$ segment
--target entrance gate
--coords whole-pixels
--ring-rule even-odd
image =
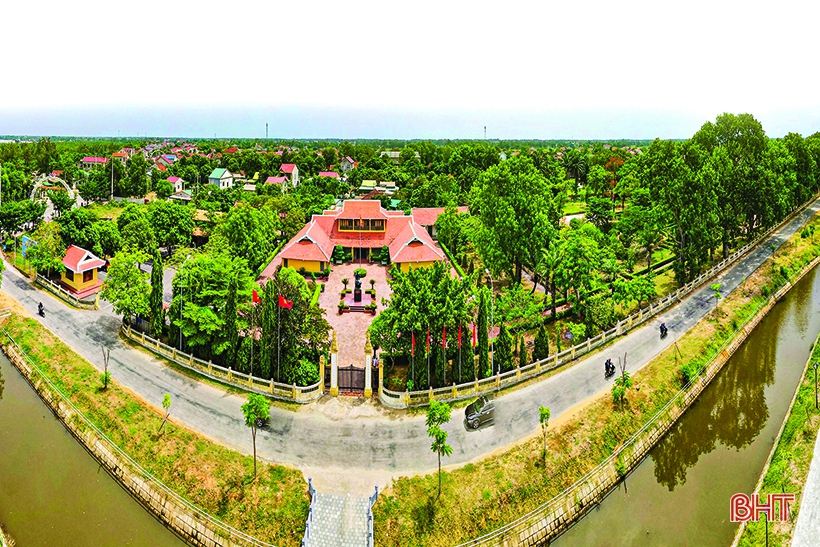
[[[364,393],[365,381],[365,373],[364,369],[352,365],[345,367],[338,367],[338,386],[340,392],[360,394]]]

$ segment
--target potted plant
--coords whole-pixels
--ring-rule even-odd
[[[345,255],[342,245],[337,245],[334,250],[332,257],[334,264],[339,265],[344,261]]]
[[[325,287],[325,283],[321,283],[320,286],[320,292],[323,293],[324,293]]]
[[[344,278],[343,277],[342,282],[344,286],[345,290],[347,290],[347,286],[349,282],[349,280],[348,278]]]
[[[389,247],[385,245],[385,246],[382,247],[380,255],[380,259],[381,265],[385,266],[389,263],[390,259],[389,252]]]
[[[345,304],[344,305],[344,300],[340,300],[340,301],[338,305],[338,313],[340,316],[343,312]]]
[[[372,288],[370,289],[375,290],[375,283],[376,283],[375,279],[371,279],[369,280],[371,287]]]

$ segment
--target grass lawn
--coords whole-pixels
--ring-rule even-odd
[[[85,207],[95,213],[97,217],[101,219],[106,218],[110,218],[115,221],[117,218],[128,204],[127,202],[111,202],[103,203],[93,202]]]
[[[564,215],[580,214],[586,211],[586,203],[583,201],[570,201],[565,204],[564,209]]]
[[[163,419],[159,411],[113,381],[107,390],[102,390],[99,371],[55,337],[39,323],[15,312],[7,321],[5,328],[63,392],[98,426],[117,444],[157,478],[196,505],[227,523],[262,540],[284,546],[298,546],[303,535],[309,504],[306,485],[301,472],[288,467],[260,462],[258,477],[253,479],[253,458],[213,442],[173,421],[173,402],[171,408],[171,419],[161,434],[156,433]],[[15,302],[3,297],[3,308]]]
[[[788,416],[781,436],[774,450],[774,455],[763,481],[761,493],[779,493],[784,492],[796,494],[797,503],[790,505],[792,518],[784,522],[773,523],[770,527],[767,541],[764,521],[749,522],[745,528],[739,543],[739,547],[749,547],[767,544],[773,547],[781,546],[786,547],[791,544],[805,484],[814,453],[814,449],[820,421],[820,412],[815,409],[814,374],[811,364],[820,360],[820,337],[817,338],[811,358],[808,362],[793,406]]]
[[[680,387],[680,368],[684,362],[702,363],[733,333],[737,326],[753,314],[768,295],[785,282],[781,270],[792,276],[820,252],[820,238],[801,239],[797,234],[746,281],[743,287],[726,297],[717,308],[676,343],[682,358],[676,356],[675,348],[669,348],[633,376],[634,386],[629,390],[624,408],[615,407],[608,393],[589,402],[572,416],[562,416],[560,422],[548,432],[546,458],[543,449],[543,439],[537,436],[503,453],[443,474],[441,498],[436,502],[437,474],[395,480],[379,499],[374,508],[376,540],[378,545],[401,546],[449,546],[472,539],[489,532],[548,501],[576,481],[609,455],[659,410]],[[538,424],[532,423],[533,432],[537,432]]]

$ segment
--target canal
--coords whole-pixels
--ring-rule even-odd
[[[799,380],[811,346],[820,329],[820,279],[815,270],[809,273],[769,312],[695,403],[623,483],[576,525],[551,544],[555,547],[588,546],[704,546],[729,547],[738,525],[729,521],[729,499],[735,493],[752,493]]]
[[[0,353],[0,481],[0,522],[19,547],[90,546],[127,546],[182,547],[186,544],[162,525],[110,477],[61,424],[5,356]]]

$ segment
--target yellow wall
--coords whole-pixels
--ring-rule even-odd
[[[306,271],[309,271],[317,273],[323,270],[321,262],[317,261],[306,261],[291,259],[287,259],[287,266],[294,269],[298,271],[300,268],[304,267]]]
[[[402,272],[407,272],[411,269],[415,269],[423,267],[432,267],[435,262],[433,261],[429,261],[427,262],[407,262],[398,264]]]
[[[69,270],[67,270],[61,274],[61,280],[74,289],[78,291],[81,291],[97,284],[98,280],[97,270],[96,268],[92,270],[92,279],[85,283],[82,281],[83,277],[83,273],[75,273]]]

